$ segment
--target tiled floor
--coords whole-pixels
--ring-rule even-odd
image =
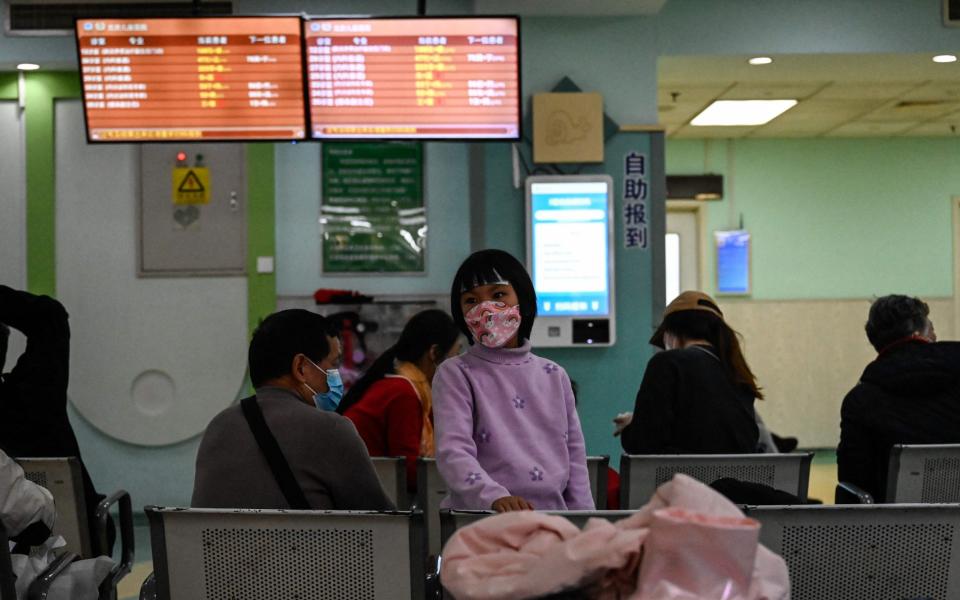
[[[836,455],[835,450],[829,450],[816,450],[811,469],[808,491],[808,497],[818,499],[827,504],[833,504],[837,478]]]

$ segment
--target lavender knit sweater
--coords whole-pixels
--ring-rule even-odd
[[[433,382],[433,405],[437,446],[437,464],[451,493],[441,505],[447,508],[487,510],[499,498],[512,495],[524,497],[538,510],[594,510],[589,482],[584,441],[568,376],[560,366],[531,353],[528,343],[516,349],[490,349],[476,343],[462,356],[445,361],[440,367]]]

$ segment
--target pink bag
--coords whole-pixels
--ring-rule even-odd
[[[644,543],[644,558],[641,565],[637,588],[639,598],[652,600],[682,598],[696,598],[739,599],[748,597],[756,554],[760,527],[758,522],[750,518],[716,517],[686,511],[680,507],[655,510],[649,534]]]
[[[758,543],[760,523],[745,517],[735,505],[707,486],[682,474],[658,488],[652,500],[635,514],[616,523],[592,518],[581,531],[564,518],[528,511],[494,515],[457,531],[443,550],[441,579],[448,592],[457,600],[523,600],[571,589],[584,589],[597,600],[690,600],[694,599],[739,600],[789,600],[789,580],[785,561]]]

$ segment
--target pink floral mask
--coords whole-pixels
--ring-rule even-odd
[[[507,306],[504,302],[486,301],[475,306],[465,314],[465,321],[475,340],[488,348],[501,348],[511,339],[520,327],[521,318],[519,306]]]

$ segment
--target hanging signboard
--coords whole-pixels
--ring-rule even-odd
[[[324,143],[322,154],[322,195],[320,219],[322,242],[322,273],[424,273],[427,225],[423,191],[423,151],[420,143]]]

